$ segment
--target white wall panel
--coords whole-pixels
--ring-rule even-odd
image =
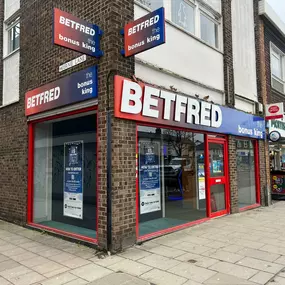
[[[166,43],[160,46],[144,52],[136,56],[136,58],[155,66],[172,72],[182,77],[186,77],[192,81],[199,83],[209,87],[210,89],[191,84],[187,81],[176,78],[170,75],[165,75],[157,71],[152,70],[136,64],[136,76],[143,78],[147,81],[152,81],[153,84],[160,84],[168,88],[172,85],[179,90],[188,94],[203,93],[204,95],[215,94],[214,103],[219,103],[223,101],[222,95],[224,88],[223,65],[223,54],[216,50],[202,43],[198,40],[170,24],[166,22]],[[149,12],[135,4],[135,18],[141,17]],[[211,88],[222,91],[219,93],[211,91]]]
[[[21,53],[17,52],[12,55],[4,60],[3,85],[3,105],[6,105],[14,102],[19,100],[19,58],[20,54]]]
[[[4,18],[7,19],[13,15],[19,8],[20,10],[20,0],[5,0],[5,14]]]
[[[254,33],[253,0],[233,0],[232,3],[232,17],[233,39],[233,48],[235,87],[235,93],[239,95],[247,98],[251,100],[257,101],[256,71],[255,37]]]

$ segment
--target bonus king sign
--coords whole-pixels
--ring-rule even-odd
[[[122,34],[124,34],[124,50],[122,53],[127,57],[131,56],[155,47],[165,43],[165,11],[163,7],[162,7],[134,21],[127,24],[124,28]]]
[[[84,20],[78,18],[70,14],[56,8],[54,9],[53,26],[53,43],[91,56],[98,57],[102,57],[103,53],[100,49],[100,40],[103,33],[97,25],[88,22]]]

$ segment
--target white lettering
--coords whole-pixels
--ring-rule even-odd
[[[31,98],[28,98],[27,101],[27,109],[31,108]]]
[[[60,95],[60,88],[58,87],[56,87],[38,94],[32,96],[27,99],[27,109],[41,105],[58,99]]]
[[[122,95],[121,112],[133,114],[138,114],[141,112],[142,108],[142,101],[141,103],[142,91],[140,85],[134,82],[126,80],[124,80],[123,87]]]
[[[211,126],[217,128],[219,128],[222,124],[222,112],[220,107],[216,105],[212,105],[211,118]]]
[[[159,112],[160,111],[150,108],[153,107],[157,107],[158,105],[158,100],[153,98],[152,96],[160,97],[159,96],[160,92],[159,89],[154,88],[149,86],[146,86],[144,92],[144,99],[143,110],[142,115],[145,116],[151,117],[158,118]]]
[[[175,115],[175,116],[174,120],[178,122],[180,122],[181,118],[181,114],[183,113],[184,114],[186,113],[186,109],[187,97],[179,95],[177,95],[176,98]]]
[[[140,23],[128,29],[128,36],[132,35],[143,30],[144,29],[149,27],[157,23],[160,19],[159,15],[157,15]]]
[[[198,101],[192,98],[188,98],[187,107],[187,123],[194,124],[200,124],[200,118],[199,114],[200,110],[200,105]]]
[[[211,107],[212,105],[210,103],[202,101],[201,104],[201,112],[200,114],[201,120],[200,124],[206,126],[210,126],[211,124],[210,116],[211,114]]]
[[[65,18],[62,16],[60,16],[59,22],[61,23],[59,24],[64,24],[65,22]]]
[[[173,93],[167,92],[162,90],[160,96],[163,100],[164,98],[164,110],[163,119],[168,120],[170,120],[171,110],[171,106],[172,102],[175,102],[176,95]]]
[[[57,100],[59,98],[60,94],[60,89],[61,88],[57,87],[53,90],[55,90],[54,99],[55,100]]]
[[[66,26],[71,28],[72,29],[79,30],[79,31],[89,35],[94,36],[96,31],[88,26],[84,26],[86,25],[81,24],[69,19],[62,16],[60,16],[59,21],[59,23]]]

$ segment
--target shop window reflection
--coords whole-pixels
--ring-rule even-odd
[[[255,204],[257,202],[256,193],[255,169],[255,158],[254,145],[253,141],[249,140],[236,140],[237,156],[237,165],[238,187],[238,193],[239,207],[242,208],[251,205]]]
[[[141,126],[138,130],[139,144],[139,206],[139,221],[140,223],[139,232],[141,236],[147,234],[190,222],[206,217],[204,157],[204,134],[175,130],[146,127]]]

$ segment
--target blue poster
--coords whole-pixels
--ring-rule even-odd
[[[64,142],[64,203],[64,207],[63,212],[65,216],[71,217],[79,219],[83,219],[83,141]]]
[[[139,169],[140,174],[139,178],[140,194],[140,213],[143,214],[161,210],[161,202],[160,179],[160,173],[159,150],[159,142],[150,143],[152,142],[140,142],[140,152]]]

